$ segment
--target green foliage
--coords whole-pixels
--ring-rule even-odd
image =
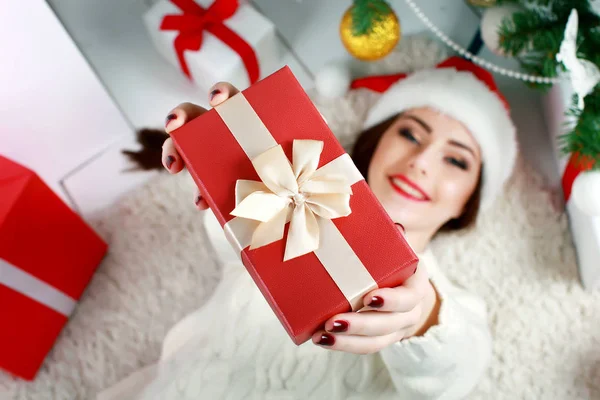
[[[591,11],[590,0],[498,0],[498,5],[511,4],[520,6],[521,10],[503,21],[499,29],[499,45],[504,52],[517,58],[526,73],[548,77],[556,77],[565,67],[555,59],[564,36],[564,30],[569,16],[573,8],[577,9],[578,17],[577,57],[588,60],[600,67],[600,16]],[[577,122],[571,131],[560,137],[561,151],[566,154],[577,152],[596,160],[594,168],[600,169],[600,84],[585,98],[585,108],[582,112],[576,108],[578,99],[574,95],[572,108],[567,112],[568,116],[574,118]],[[552,85],[527,83],[531,86],[541,90],[548,90]]]
[[[578,121],[572,131],[560,137],[561,149],[563,153],[579,152],[583,156],[596,160],[596,169],[598,166],[598,157],[600,153],[600,89],[598,86],[593,94],[586,96],[585,101],[585,109],[583,112],[579,110],[574,106],[568,111],[567,115]],[[578,102],[575,95],[572,102]]]
[[[392,11],[392,10],[388,3],[384,0],[353,0],[353,6],[351,10],[353,35],[358,36],[370,33],[374,22],[380,21]]]

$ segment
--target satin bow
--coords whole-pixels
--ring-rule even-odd
[[[261,247],[282,239],[286,223],[291,222],[285,247],[284,262],[311,252],[319,248],[319,218],[332,219],[349,215],[351,211],[349,202],[352,189],[345,176],[336,174],[326,174],[317,169],[324,142],[313,140],[293,140],[293,163],[289,162],[280,144],[271,148],[253,159],[252,163],[262,181],[238,180],[236,184],[236,208],[230,213],[234,216],[261,222],[253,232],[250,249]]]

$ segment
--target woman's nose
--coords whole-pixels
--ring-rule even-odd
[[[416,161],[413,161],[410,165],[411,169],[413,169],[423,176],[426,176],[427,174],[427,173],[426,169],[417,165]]]
[[[410,168],[416,170],[420,174],[426,176],[429,172],[432,167],[431,156],[431,151],[424,150],[415,155],[411,160],[409,164]]]

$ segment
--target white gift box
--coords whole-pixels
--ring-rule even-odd
[[[570,226],[577,254],[580,277],[583,285],[588,291],[600,287],[600,217],[592,217],[583,212],[575,203],[571,197],[566,203],[566,210],[568,214]],[[544,113],[559,169],[560,176],[562,177],[566,168],[569,156],[560,153],[558,137],[566,132],[564,127],[565,113],[571,106],[573,92],[568,82],[561,82],[556,84],[543,98]]]
[[[208,90],[212,85],[220,81],[230,82],[240,90],[247,88],[250,84],[248,73],[240,55],[217,37],[205,30],[202,34],[202,45],[199,51],[185,51],[184,56],[192,78],[195,84],[204,90]],[[259,79],[265,77],[280,67],[279,49],[274,24],[248,4],[240,4],[234,15],[224,21],[224,25],[236,33],[254,49],[259,66]],[[182,10],[168,0],[161,0],[150,8],[144,15],[144,21],[150,37],[159,53],[175,67],[181,69],[174,42],[179,33],[173,30],[160,30],[163,18],[167,15],[183,14]],[[212,4],[214,0],[195,0],[196,3],[206,9]]]

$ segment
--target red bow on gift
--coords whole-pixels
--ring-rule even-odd
[[[214,35],[239,54],[245,66],[251,85],[259,79],[259,68],[258,61],[252,47],[222,22],[231,17],[236,11],[238,7],[238,0],[215,0],[208,9],[204,9],[193,0],[171,0],[172,3],[182,10],[184,14],[174,15],[168,15],[163,18],[160,28],[162,30],[175,30],[180,32],[173,43],[183,72],[192,80],[191,74],[184,57],[185,50],[198,51],[202,46],[204,30]]]

